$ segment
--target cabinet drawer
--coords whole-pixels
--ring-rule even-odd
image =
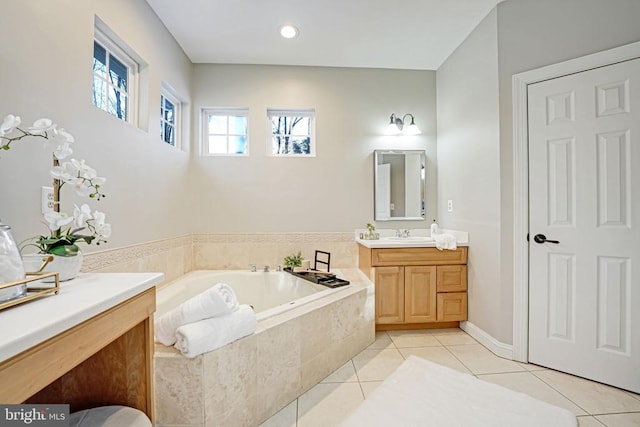
[[[467,296],[466,292],[453,293],[437,293],[437,321],[459,321],[466,320],[467,316]]]
[[[445,266],[437,266],[437,292],[463,292],[467,290],[467,265],[449,265]]]
[[[467,264],[467,247],[460,247],[455,250],[445,250],[441,251],[436,248],[382,248],[372,249],[371,264],[373,266],[421,265],[428,265]]]

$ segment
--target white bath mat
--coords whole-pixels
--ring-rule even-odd
[[[577,427],[577,419],[570,411],[552,405],[477,378],[411,355],[400,367],[379,386],[372,393],[342,424],[343,427],[387,427],[392,426],[415,427]]]

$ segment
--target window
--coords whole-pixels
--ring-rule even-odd
[[[163,84],[160,109],[161,114],[160,123],[161,127],[160,132],[161,139],[165,142],[175,147],[180,147],[180,129],[181,107],[181,103],[166,86]]]
[[[315,120],[315,109],[294,109],[288,110],[268,109],[268,125],[271,131],[269,144],[270,148],[269,152],[273,155],[278,156],[315,156],[315,144],[314,140]]]
[[[202,155],[248,155],[248,108],[228,108],[226,109],[204,109],[202,114],[203,134]]]
[[[133,123],[135,116],[136,100],[135,93],[137,80],[138,64],[117,45],[102,31],[96,27],[95,32],[93,60],[93,104],[97,107],[122,120]]]

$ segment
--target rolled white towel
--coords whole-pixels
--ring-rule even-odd
[[[445,233],[443,234],[437,234],[433,235],[436,244],[436,248],[440,250],[446,249],[453,250],[457,249],[456,238],[451,234]]]
[[[235,294],[230,286],[224,283],[218,283],[211,288],[191,298],[172,310],[155,320],[154,324],[156,341],[168,346],[173,345],[176,340],[175,332],[178,327],[204,319],[231,313],[238,310],[239,304]]]
[[[257,323],[256,316],[252,308],[248,305],[240,305],[239,309],[233,313],[206,319],[179,327],[176,331],[176,340],[175,348],[179,350],[185,357],[192,358],[204,353],[214,350],[239,339],[252,334],[256,331]]]

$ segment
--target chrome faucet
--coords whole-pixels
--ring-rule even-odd
[[[281,264],[279,264],[276,269],[276,271],[280,272],[283,271],[283,268]]]
[[[401,238],[406,238],[410,237],[410,230],[408,229],[400,229],[396,230],[396,237]]]
[[[263,271],[264,272],[269,272],[269,266],[267,265],[265,265]]]
[[[251,273],[252,272],[256,272],[257,271],[256,264],[249,264],[250,268]]]

